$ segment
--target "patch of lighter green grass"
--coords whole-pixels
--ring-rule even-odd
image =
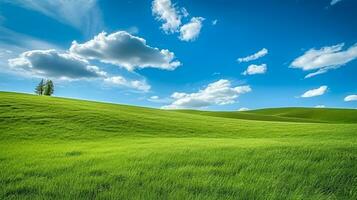
[[[142,139],[129,139],[101,140],[90,142],[43,143],[30,142],[2,144],[1,148],[2,161],[0,165],[2,171],[0,180],[3,186],[0,190],[1,196],[5,198],[17,197],[63,199],[115,198],[126,199],[140,199],[144,198],[155,199],[169,198],[174,199],[214,199],[218,198],[226,199],[249,198],[253,199],[306,198],[319,199],[334,198],[343,199],[356,197],[356,170],[357,149],[353,144],[347,145],[342,142],[327,141],[318,143],[280,139],[243,139],[155,138],[144,138]]]

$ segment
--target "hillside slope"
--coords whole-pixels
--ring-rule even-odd
[[[263,115],[267,115],[277,117],[284,117],[293,118],[306,119],[320,121],[336,123],[357,123],[357,109],[347,109],[325,108],[298,108],[278,108],[264,109],[248,111],[248,113],[251,113]]]
[[[327,123],[357,123],[357,109],[344,109],[322,108],[270,108],[268,109],[263,109],[247,111],[242,112],[236,111],[210,111],[188,110],[178,110],[177,112],[210,116],[239,119],[266,121],[296,122],[304,122]]]
[[[0,92],[0,199],[233,199],[357,199],[357,123],[320,123],[301,120],[300,122],[287,121],[285,116],[272,117],[275,121],[264,121],[222,117],[113,104],[15,93]]]
[[[242,112],[240,111],[211,111],[191,110],[176,110],[176,112],[183,113],[192,114],[196,115],[209,116],[223,118],[239,119],[246,120],[266,121],[281,122],[312,122],[323,123],[324,121],[305,118],[288,117],[271,115],[267,114],[253,113],[251,113],[247,111]]]
[[[272,122],[249,120],[241,120],[233,118],[204,116],[191,112],[187,113],[131,106],[77,100],[33,95],[10,93],[0,93],[1,100],[0,105],[1,110],[0,117],[0,128],[7,130],[0,137],[8,139],[13,138],[31,138],[38,137],[38,139],[51,138],[73,139],[77,138],[88,139],[99,137],[135,137],[139,136],[156,137],[228,137],[232,138],[247,137],[279,137],[282,133],[294,135],[307,134],[299,132],[301,128],[306,128],[307,133],[315,133],[308,137],[314,137],[324,133],[331,124],[324,124],[318,123],[314,124],[298,123],[293,123],[296,128],[291,130],[291,123]],[[256,115],[256,119],[266,119],[270,117],[273,120],[289,121],[291,119],[282,117],[271,117]],[[292,119],[294,121],[310,121],[303,119]],[[349,126],[341,123],[340,127]],[[289,129],[289,133],[283,130]],[[213,115],[219,112],[212,112]]]

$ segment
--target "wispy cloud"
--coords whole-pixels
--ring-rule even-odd
[[[332,69],[336,69],[340,67],[357,58],[357,44],[353,45],[347,49],[343,51],[344,44],[342,43],[332,46],[326,46],[319,49],[311,49],[307,51],[301,56],[295,59],[291,64],[291,68],[303,69],[303,71],[311,71],[315,70],[316,71],[305,76],[305,78],[309,78],[317,75],[325,73]]]
[[[0,26],[0,43],[2,48],[8,47],[8,50],[12,50],[13,51],[16,49],[21,50],[40,49],[57,48],[57,46],[37,38],[32,37],[27,35],[16,32],[10,29],[6,28]]]
[[[331,0],[330,5],[332,6],[342,1],[343,0]]]
[[[159,97],[157,96],[152,96],[147,100],[151,101],[155,101],[159,99]]]
[[[247,62],[259,59],[259,58],[263,57],[268,54],[268,50],[265,48],[264,48],[259,51],[253,54],[246,57],[240,58],[237,59],[238,62]]]
[[[217,25],[218,21],[217,19],[213,20],[212,19],[212,24],[213,26]]]
[[[33,11],[39,12],[64,24],[69,25],[89,35],[99,32],[103,27],[101,12],[97,4],[97,0],[37,0],[10,0],[5,2],[14,4]]]
[[[7,72],[11,73],[12,72],[8,65],[8,59],[14,58],[17,57],[20,53],[34,49],[61,49],[55,45],[39,39],[23,34],[16,32],[6,28],[0,26],[0,66],[2,70],[2,72]]]

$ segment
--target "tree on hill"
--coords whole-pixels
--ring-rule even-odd
[[[46,83],[43,78],[37,86],[36,85],[35,92],[36,94],[41,95],[51,96],[54,92],[54,85],[52,81],[50,80],[46,80]]]
[[[45,85],[44,86],[44,90],[43,95],[50,96],[53,94],[54,90],[54,85],[52,81],[51,80],[47,80]]]
[[[44,89],[44,81],[42,78],[40,82],[37,86],[36,85],[35,92],[37,95],[43,95]]]

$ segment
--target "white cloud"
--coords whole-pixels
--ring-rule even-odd
[[[52,78],[62,80],[80,80],[84,79],[87,80],[95,78],[113,86],[117,86],[129,88],[146,92],[150,90],[151,86],[144,80],[135,80],[127,79],[121,76],[113,76],[95,66],[91,65],[88,61],[84,59],[67,52],[61,53],[55,50],[52,49],[48,50],[35,50],[23,52],[19,57],[7,60],[11,69],[21,75],[29,77]]]
[[[332,6],[336,4],[341,1],[343,0],[331,0],[330,5]]]
[[[108,84],[115,86],[124,87],[126,87],[142,91],[147,92],[150,90],[151,86],[147,84],[145,80],[129,80],[121,76],[111,76],[113,77],[108,77],[103,80]]]
[[[181,24],[181,15],[180,13],[175,6],[175,5],[172,4],[171,0],[154,0],[152,3],[152,11],[154,15],[155,15],[157,19],[164,22],[161,27],[165,32],[166,33],[172,33],[177,32]],[[185,11],[183,15],[188,14],[186,10]]]
[[[344,101],[348,102],[349,101],[357,101],[357,95],[349,95],[345,97],[344,100]]]
[[[104,63],[107,63],[123,67],[130,71],[134,70],[136,68],[145,68],[150,67],[168,70],[172,70],[182,64],[178,61],[174,61],[175,54],[166,49],[160,50],[157,48],[151,47],[146,44],[146,40],[142,38],[134,36],[124,31],[119,31],[108,35],[104,32],[99,34],[92,39],[82,44],[73,41],[70,48],[70,52],[87,59],[96,59]]]
[[[158,96],[152,96],[148,99],[150,100],[154,100],[153,101],[160,99],[159,98]]]
[[[216,19],[212,21],[212,24],[213,26],[217,24],[218,22],[218,20]]]
[[[251,109],[244,107],[241,108],[237,110],[241,112],[243,111],[247,111]]]
[[[71,0],[73,1],[65,0],[40,0],[36,1],[32,0],[12,0],[7,2],[9,2],[27,9],[33,10],[41,13],[45,15],[61,22],[62,23],[67,24],[78,29],[90,34],[93,33],[98,32],[102,27],[101,11],[97,5],[97,0]]]
[[[152,3],[152,12],[156,19],[163,22],[161,28],[166,34],[170,34],[180,32],[179,39],[183,41],[194,41],[199,36],[204,18],[200,17],[192,17],[190,21],[182,26],[182,20],[189,16],[188,12],[185,8],[181,8],[177,7],[169,0],[154,0]]]
[[[52,49],[50,50],[37,50],[27,51],[21,54],[17,58],[9,59],[8,62],[9,66],[16,71],[19,71],[20,73],[29,74],[40,77],[48,77],[62,79],[73,79],[90,78],[94,78],[106,76],[105,72],[100,70],[98,67],[90,65],[88,61],[67,53],[60,53],[57,51]]]
[[[239,95],[252,91],[249,85],[232,87],[231,82],[228,80],[221,79],[221,80],[211,83],[205,88],[195,93],[182,93],[176,92],[171,95],[171,98],[173,98],[173,102],[169,105],[163,107],[161,108],[168,109],[194,108],[200,108],[209,106],[214,105],[223,105],[235,103]]]
[[[156,96],[152,96],[146,100],[148,100],[148,101],[156,103],[166,103],[164,104],[169,103],[173,100],[172,99],[166,98],[159,98],[161,97],[154,95]]]
[[[88,60],[85,59],[66,51],[60,50],[53,50],[58,48],[57,46],[29,36],[12,31],[3,27],[0,27],[0,67],[3,72],[28,77],[49,78],[63,80],[88,80],[94,78],[108,83],[112,81],[112,85],[130,88],[137,90],[144,91],[150,90],[150,86],[143,80],[136,80],[124,78],[124,76],[120,86],[118,78],[112,78],[118,75],[111,75],[97,67],[90,64]],[[28,50],[30,49],[38,49],[36,50]],[[133,76],[135,73],[131,73]]]
[[[187,12],[186,8],[182,7],[184,8],[181,8],[181,13],[183,17],[188,17],[189,15],[188,10]]]
[[[14,58],[18,57],[22,52],[28,51],[34,49],[58,49],[57,46],[36,38],[23,34],[19,33],[7,28],[0,26],[0,67],[2,73],[13,74],[15,75],[18,74],[18,71],[14,71],[8,64],[8,60]]]
[[[254,54],[243,58],[238,58],[237,61],[240,62],[247,62],[255,60],[260,58],[268,54],[268,50],[265,48],[262,49]]]
[[[180,40],[187,41],[194,41],[199,35],[202,27],[202,23],[204,19],[205,18],[199,17],[193,17],[190,22],[184,25],[180,28]]]
[[[306,98],[314,97],[316,96],[320,96],[322,95],[327,91],[328,87],[326,86],[321,86],[321,87],[314,89],[306,91],[302,96],[301,94],[301,97]]]
[[[267,65],[265,64],[258,65],[252,64],[253,65],[249,65],[247,69],[241,74],[246,75],[262,74],[265,74],[267,70]]]
[[[317,75],[325,73],[330,70],[338,68],[353,60],[357,58],[357,44],[353,45],[346,50],[342,50],[344,44],[342,43],[337,45],[331,46],[327,46],[320,49],[311,49],[307,51],[301,56],[297,58],[291,63],[291,67],[301,69],[304,71],[309,71],[316,70],[316,71],[305,76],[305,78],[309,78]]]
[[[318,105],[316,106],[314,107],[316,108],[325,108],[325,105]]]

